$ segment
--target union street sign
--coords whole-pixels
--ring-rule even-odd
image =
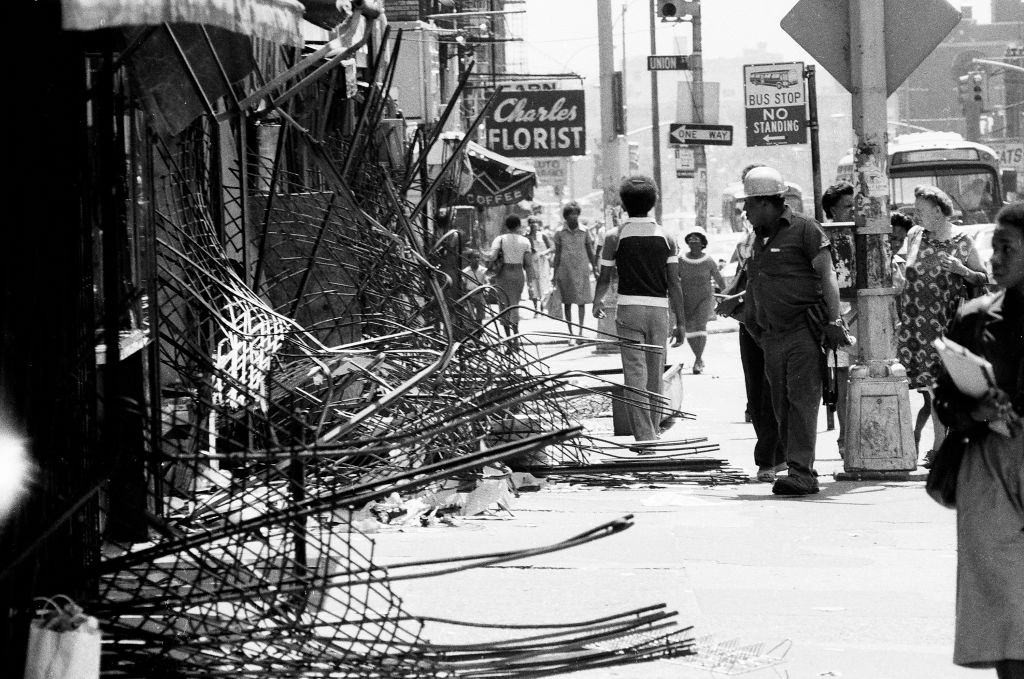
[[[733,135],[733,127],[729,125],[690,124],[671,123],[669,129],[669,145],[691,145],[695,146],[714,145],[732,145]]]
[[[651,71],[662,70],[687,70],[691,69],[689,57],[685,55],[651,55],[647,57],[647,70]]]
[[[807,143],[807,131],[806,99],[804,83],[804,64],[800,62],[744,65],[744,100],[746,123],[746,145],[749,147]]]

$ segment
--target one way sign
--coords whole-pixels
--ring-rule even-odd
[[[695,124],[689,124],[671,123],[669,130],[669,145],[692,145],[696,146],[713,145],[732,145],[733,135],[733,127],[729,125]]]

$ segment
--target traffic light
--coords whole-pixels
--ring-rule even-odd
[[[1024,110],[1020,103],[1024,97],[1024,73],[1014,68],[1009,68],[1004,71],[1004,78],[1005,88],[1004,92],[1005,128],[1007,137],[1020,137],[1023,126]],[[1004,60],[1009,66],[1024,66],[1024,48],[1015,46],[1007,48]]]
[[[963,75],[958,77],[957,88],[958,86],[958,100],[962,103],[970,102],[971,94],[971,84],[969,75]]]
[[[978,71],[972,71],[958,77],[958,96],[963,108],[965,127],[965,137],[971,141],[979,141],[981,136],[981,114],[984,108],[984,74]]]
[[[983,88],[984,84],[983,79],[983,74],[979,72],[972,72],[967,76],[970,78],[971,90],[971,94],[973,101],[978,102],[984,107],[984,97]]]
[[[699,0],[659,0],[657,7],[657,16],[664,21],[683,21],[700,14],[700,7]]]

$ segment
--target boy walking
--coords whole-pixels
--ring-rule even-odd
[[[629,404],[627,412],[635,441],[652,441],[657,439],[664,412],[661,390],[665,361],[665,347],[669,332],[668,310],[670,302],[678,320],[673,334],[681,339],[684,335],[685,317],[682,292],[679,286],[678,253],[676,244],[648,214],[658,201],[658,188],[650,177],[635,174],[622,182],[619,192],[621,203],[628,216],[618,232],[608,233],[601,251],[600,268],[593,305],[593,315],[599,319],[605,316],[603,300],[614,272],[618,277],[616,332],[625,341],[620,347],[625,387],[651,392],[647,397],[630,396],[638,404]],[[641,349],[637,344],[652,345]]]

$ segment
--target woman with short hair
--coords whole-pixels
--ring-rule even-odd
[[[725,289],[725,283],[714,260],[705,251],[709,243],[705,232],[700,227],[692,227],[685,232],[683,239],[688,248],[679,258],[680,281],[684,300],[686,340],[695,357],[692,369],[693,374],[701,374],[705,368],[703,356],[707,341],[707,323],[714,314],[714,291]]]
[[[949,219],[953,212],[953,200],[938,187],[921,185],[915,188],[915,210],[919,224],[908,233],[906,246],[905,283],[900,299],[901,313],[898,341],[898,358],[906,369],[911,388],[921,390],[925,399],[924,418],[931,412],[934,434],[932,449],[926,454],[923,466],[928,467],[945,434],[945,428],[932,410],[928,391],[934,379],[932,371],[939,357],[931,343],[942,334],[962,302],[969,298],[968,284],[981,285],[988,283],[987,274],[971,239],[965,234],[955,233]],[[919,415],[919,424],[915,428],[915,443],[919,441],[925,420]]]
[[[520,233],[521,221],[518,216],[510,215],[504,221],[504,232],[492,242],[488,260],[493,262],[500,254],[502,261],[502,266],[495,276],[493,281],[498,301],[499,313],[498,317],[508,336],[518,335],[519,313],[518,307],[525,285],[527,272],[532,272],[531,242]]]
[[[554,241],[553,281],[560,293],[569,334],[573,336],[572,306],[576,305],[578,309],[579,327],[578,337],[582,338],[585,314],[585,305],[593,301],[593,293],[590,282],[592,272],[596,273],[597,263],[594,244],[588,232],[580,228],[579,219],[582,210],[576,202],[570,202],[563,207],[564,228],[555,234]],[[576,343],[572,338],[569,343]]]

